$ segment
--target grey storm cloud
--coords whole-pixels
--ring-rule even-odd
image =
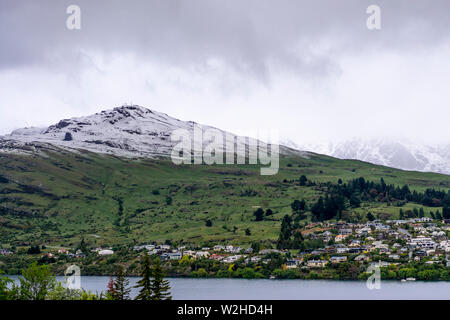
[[[448,142],[449,94],[450,56],[450,2],[445,0],[129,0],[0,0],[0,135],[23,126],[46,126],[68,117],[86,115],[129,102],[151,107],[182,119],[196,121],[243,134],[240,130],[262,128],[279,129],[281,135],[297,140],[328,140],[332,138],[398,136]],[[368,6],[374,4],[381,8],[381,30],[369,30],[366,26]],[[81,7],[81,30],[68,30],[66,10],[71,4]]]
[[[0,68],[12,68],[37,64],[43,64],[56,69],[88,64],[80,50],[94,50],[105,54],[133,52],[148,60],[164,61],[176,65],[200,66],[210,57],[220,58],[240,72],[263,77],[267,76],[267,61],[299,73],[319,75],[339,70],[332,56],[347,51],[376,50],[387,46],[393,50],[400,47],[414,48],[442,41],[448,37],[450,20],[447,16],[450,6],[449,1],[393,0],[384,1],[348,0],[318,0],[314,1],[286,0],[277,1],[259,0],[196,0],[192,1],[170,0],[120,1],[79,0],[63,1],[46,0],[32,1],[19,0],[15,1],[0,0]],[[365,26],[367,6],[374,3],[381,6],[383,29],[378,32],[369,32]],[[71,3],[81,7],[82,31],[69,32],[65,27],[66,9]],[[332,54],[325,55],[313,51],[310,44],[318,43],[325,38],[333,43]]]

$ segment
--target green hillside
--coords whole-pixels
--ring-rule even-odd
[[[91,246],[168,241],[201,244],[225,242],[238,244],[249,243],[256,240],[274,242],[278,238],[281,220],[285,214],[291,214],[291,203],[296,199],[305,199],[309,209],[326,190],[322,183],[330,182],[336,184],[339,179],[346,182],[359,177],[378,182],[382,177],[387,184],[408,185],[410,189],[422,192],[428,188],[449,192],[450,176],[430,173],[409,172],[370,164],[358,161],[340,160],[320,155],[312,155],[308,158],[294,157],[281,157],[279,174],[272,176],[261,176],[257,165],[191,165],[177,166],[167,160],[124,159],[87,153],[49,153],[48,157],[0,154],[0,244],[4,246],[19,246],[37,243],[58,246],[78,245],[83,237]],[[394,218],[398,218],[399,208],[394,198],[389,201],[363,201],[359,208],[347,207],[342,214],[343,219],[364,220],[368,211],[374,214],[388,214]],[[253,214],[258,206],[264,209],[270,208],[274,214],[257,223]],[[298,179],[303,174],[313,185],[299,186]],[[422,205],[410,201],[403,206],[403,210],[408,210]],[[440,208],[434,207],[424,207],[426,216]],[[311,213],[307,210],[305,222],[311,220]],[[208,218],[212,225],[206,226]]]

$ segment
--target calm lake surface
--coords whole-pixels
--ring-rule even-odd
[[[450,282],[427,282],[417,281],[411,282],[389,281],[382,281],[380,290],[369,290],[364,281],[340,281],[318,280],[256,280],[234,279],[202,279],[170,278],[173,299],[204,300],[233,299],[237,300],[252,299],[298,300],[319,299],[323,300],[336,299],[340,300],[353,299],[361,300],[374,299],[441,299],[450,300]],[[84,289],[96,292],[105,291],[110,277],[96,276],[81,276],[81,285]],[[139,278],[129,277],[130,285],[134,285]],[[137,295],[137,289],[132,289],[132,296]],[[64,277],[56,277],[60,281],[64,281]]]

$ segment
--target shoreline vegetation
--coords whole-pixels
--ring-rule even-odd
[[[57,280],[49,265],[39,265],[35,262],[23,269],[16,282],[0,271],[0,300],[131,300],[131,288],[137,288],[139,292],[133,300],[171,300],[170,283],[166,278],[186,278],[190,276],[166,276],[167,265],[163,267],[159,257],[152,256],[145,253],[140,255],[140,270],[138,275],[131,275],[139,278],[135,286],[131,287],[126,270],[120,265],[115,268],[116,272],[112,275],[104,291],[94,292],[83,289],[70,289]],[[350,281],[361,282],[371,274],[363,272],[353,278],[348,276],[348,269],[345,267],[340,269],[346,276],[341,278],[333,277],[322,277],[320,273],[312,273],[306,277],[301,277],[297,270],[281,269],[275,269],[272,276],[268,278],[264,277],[264,270],[259,272],[249,267],[239,268],[233,273],[233,265],[229,266],[227,277],[207,275],[201,267],[197,272],[192,272],[190,278],[224,278],[262,280],[262,279],[289,280],[299,279],[304,280]],[[402,268],[395,274],[404,276],[409,281],[417,280],[412,275],[418,276],[418,281],[450,281],[449,277],[442,279],[432,277],[440,268],[429,269],[416,264],[416,269],[421,270],[414,273],[415,267]],[[394,277],[395,269],[381,267],[381,280],[403,280]],[[446,276],[450,275],[447,268]]]
[[[18,279],[18,283],[14,281],[0,271],[0,300],[131,300],[130,294],[131,288],[122,266],[117,267],[114,277],[111,276],[105,292],[102,291],[94,293],[88,290],[71,288],[66,284],[64,287],[61,282],[57,281],[55,276],[51,271],[49,265],[38,265],[36,261],[22,271]],[[157,258],[151,261],[148,255],[144,254],[141,258],[140,273],[141,278],[133,288],[139,289],[139,294],[133,299],[148,301],[171,300],[170,285],[169,281],[163,278],[165,275],[159,259]]]

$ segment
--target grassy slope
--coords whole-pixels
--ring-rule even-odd
[[[408,172],[351,160],[340,160],[329,157],[316,155],[309,158],[281,158],[279,174],[272,176],[259,176],[259,166],[218,166],[194,165],[176,166],[169,161],[159,160],[128,160],[85,153],[81,155],[62,153],[52,154],[47,158],[35,156],[0,155],[0,175],[7,178],[9,182],[0,183],[0,227],[0,244],[15,243],[16,245],[34,243],[45,243],[57,246],[77,245],[82,237],[92,245],[173,240],[203,244],[208,241],[232,243],[247,243],[254,240],[275,240],[278,236],[280,221],[283,215],[290,212],[290,203],[295,199],[315,200],[320,194],[312,188],[297,186],[294,181],[303,174],[315,182],[337,181],[339,177],[345,181],[362,176],[370,180],[379,180],[382,176],[388,184],[408,184],[411,189],[422,190],[430,186],[447,190],[450,186],[450,176],[428,173]],[[364,214],[368,211],[398,214],[398,208],[378,203],[367,203],[355,211]],[[276,213],[269,221],[253,222],[254,206],[271,207]],[[247,190],[257,191],[257,196],[241,196]],[[209,218],[213,221],[213,227],[206,227],[204,221]],[[165,204],[168,194],[174,199],[171,205]],[[123,214],[119,209],[119,198],[123,199]],[[247,237],[243,231],[249,227],[252,235]],[[289,183],[283,183],[283,179],[293,180]]]

